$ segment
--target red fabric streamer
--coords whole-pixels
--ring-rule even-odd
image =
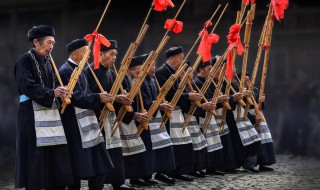
[[[275,18],[279,21],[284,18],[284,10],[288,8],[289,2],[289,0],[271,0],[272,8],[273,6],[274,14]]]
[[[201,30],[199,34],[201,37],[201,41],[198,48],[197,53],[197,54],[202,56],[203,63],[211,60],[212,56],[211,57],[211,52],[212,44],[216,44],[219,41],[220,37],[216,34],[212,33],[208,34],[207,27],[212,25],[213,24],[209,21],[207,21],[204,26],[203,30]]]
[[[167,6],[169,6],[173,8],[175,6],[172,2],[171,0],[154,0],[154,10],[157,11],[161,11],[166,10]]]
[[[244,0],[242,1],[244,5],[249,5],[249,0]],[[255,0],[250,0],[250,1],[252,4],[255,3]]]
[[[89,42],[93,40],[94,40],[93,50],[94,62],[94,69],[98,69],[99,67],[100,52],[101,44],[105,45],[105,46],[109,47],[111,44],[103,35],[99,34],[97,30],[93,30],[95,31],[91,34],[86,35],[85,38],[86,41]]]
[[[232,81],[233,77],[233,55],[232,51],[229,51],[228,56],[227,62],[226,75],[227,78]]]
[[[168,30],[172,30],[173,32],[177,34],[181,32],[182,32],[183,27],[183,23],[182,21],[178,21],[173,19],[167,19],[165,23],[164,28]]]
[[[242,54],[244,50],[243,45],[242,45],[239,33],[241,29],[241,25],[239,24],[235,24],[231,26],[229,30],[229,34],[227,36],[229,47],[228,46],[228,51],[231,51],[236,44],[237,42],[237,51],[238,55],[242,55]]]
[[[231,54],[233,54],[232,50],[236,44],[237,46],[237,54],[241,56],[244,51],[244,48],[241,42],[240,36],[239,33],[241,29],[241,25],[239,24],[235,24],[231,26],[229,30],[229,34],[227,36],[229,46],[228,49],[228,55],[227,66],[226,77],[232,80],[233,74],[233,59],[232,61],[233,55]]]

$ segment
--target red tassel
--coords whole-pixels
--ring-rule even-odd
[[[88,42],[92,41],[94,39],[93,51],[94,61],[94,69],[98,69],[99,67],[100,56],[100,52],[101,44],[105,45],[105,46],[109,47],[111,44],[105,37],[97,32],[97,30],[94,30],[94,32],[85,36],[85,40]]]
[[[232,81],[233,77],[233,57],[232,53],[233,55],[232,51],[229,51],[228,56],[227,62],[226,75],[227,78]]]
[[[183,23],[182,21],[178,21],[173,19],[167,19],[165,23],[164,28],[168,30],[172,30],[173,32],[177,34],[181,32],[182,32],[183,28]]]
[[[174,6],[174,5],[171,0],[154,0],[154,10],[157,11],[161,11],[166,10],[167,6],[169,6],[173,8]]]

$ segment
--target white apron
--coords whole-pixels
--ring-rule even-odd
[[[207,150],[208,148],[208,152],[212,152],[223,148],[223,146],[221,142],[220,133],[220,129],[217,124],[216,120],[214,116],[212,116],[210,122],[206,127],[207,127],[206,133],[204,135],[206,139],[208,145]],[[203,130],[205,118],[199,117],[200,126]],[[206,112],[206,117],[208,117],[210,113]]]
[[[180,108],[179,107],[175,107],[177,108],[173,111],[172,112],[172,120],[170,120],[170,136],[172,141],[174,145],[180,145],[192,143],[191,137],[189,132],[187,128],[184,131],[182,130],[184,121],[184,117]]]
[[[240,122],[236,122],[237,127],[240,137],[243,146],[246,146],[252,144],[256,142],[261,141],[259,135],[254,127],[247,117],[246,118],[242,117],[240,117]],[[244,112],[244,108],[242,106],[240,109],[240,116],[243,116]],[[234,115],[234,119],[237,120],[237,110],[232,111]]]
[[[208,146],[206,139],[202,133],[200,129],[195,116],[192,116],[188,124],[188,130],[191,136],[192,141],[193,145],[193,150],[197,151],[202,149]],[[185,115],[187,115],[186,113]]]
[[[113,136],[110,134],[112,134],[112,130],[111,128],[114,124],[116,117],[115,112],[109,112],[108,117],[105,122],[104,125],[105,137],[106,145],[106,149],[109,149],[122,147],[122,145],[120,135],[119,128],[117,128]]]
[[[82,142],[82,147],[85,148],[89,148],[94,146],[102,142],[104,142],[104,138],[100,132],[100,128],[95,114],[92,110],[87,109],[83,109],[76,107],[74,107],[77,120],[81,138]],[[97,138],[99,134],[99,139],[97,142]]]
[[[268,143],[273,142],[273,140],[268,126],[266,122],[266,121],[262,122],[261,122],[258,128],[258,132],[261,139],[261,144],[265,144]],[[250,109],[249,112],[250,114],[255,115],[254,109]]]
[[[36,139],[36,143],[37,147],[46,146],[51,146],[56,145],[67,144],[67,140],[66,139],[65,134],[61,120],[58,108],[58,106],[55,100],[54,100],[51,108],[47,108],[42,106],[36,102],[32,101],[34,113],[35,125]]]
[[[173,145],[173,144],[167,131],[165,127],[163,129],[159,129],[161,122],[161,115],[159,109],[156,116],[156,117],[151,119],[148,124],[149,125],[150,135],[151,135],[152,147],[153,150],[159,149]]]
[[[141,137],[136,138],[137,132],[137,127],[133,119],[128,125],[122,122],[121,123],[119,127],[122,146],[122,148],[123,156],[127,156],[137,154],[146,151],[146,149]]]

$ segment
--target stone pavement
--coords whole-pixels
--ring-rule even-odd
[[[162,184],[147,188],[136,188],[139,189],[158,189],[173,190],[210,189],[216,190],[253,189],[260,189],[275,190],[279,189],[284,190],[320,190],[320,161],[312,158],[306,158],[298,157],[291,159],[285,155],[277,155],[277,163],[272,167],[276,170],[273,172],[261,172],[258,174],[247,173],[243,171],[237,174],[229,174],[222,177],[209,176],[203,179],[197,179],[192,182],[184,182],[177,180],[176,185],[170,186]],[[13,186],[14,179],[7,176],[7,177],[0,179],[0,190],[9,190],[14,189],[14,184]],[[82,190],[88,190],[86,182],[82,181]],[[106,185],[104,190],[110,190],[112,189],[110,185]]]

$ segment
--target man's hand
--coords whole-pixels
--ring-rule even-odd
[[[243,92],[244,97],[251,97],[252,94],[253,93],[245,88]]]
[[[149,121],[150,119],[150,118],[147,114],[147,112],[142,113],[138,112],[135,112],[135,114],[133,118],[133,119],[139,121],[137,122]]]
[[[238,93],[240,92],[236,93],[232,95],[233,101],[234,102],[238,102],[239,100],[243,98],[243,93]]]
[[[101,103],[103,103],[112,102],[114,98],[113,96],[105,92],[103,93],[98,94],[100,95],[100,99]]]
[[[207,103],[203,103],[202,106],[203,109],[209,111],[207,110],[211,110],[215,109],[216,106],[217,105],[211,102],[205,102]]]
[[[116,96],[115,99],[116,102],[124,105],[131,105],[133,101],[128,98],[127,95],[121,94],[120,94]]]
[[[59,87],[61,86],[57,87],[58,88],[54,89],[54,93],[55,97],[58,97],[62,99],[66,98],[70,98],[71,96],[71,94],[69,90],[65,87]]]
[[[189,96],[189,100],[194,101],[199,101],[203,98],[202,97],[199,93],[191,93],[190,91]]]
[[[264,94],[259,98],[259,102],[265,102],[265,94]]]
[[[159,105],[159,109],[162,111],[171,113],[173,110],[173,108],[170,104],[166,103],[162,103]]]
[[[222,96],[218,96],[217,103],[221,103],[225,102],[229,100],[229,97],[225,95],[220,95]]]

